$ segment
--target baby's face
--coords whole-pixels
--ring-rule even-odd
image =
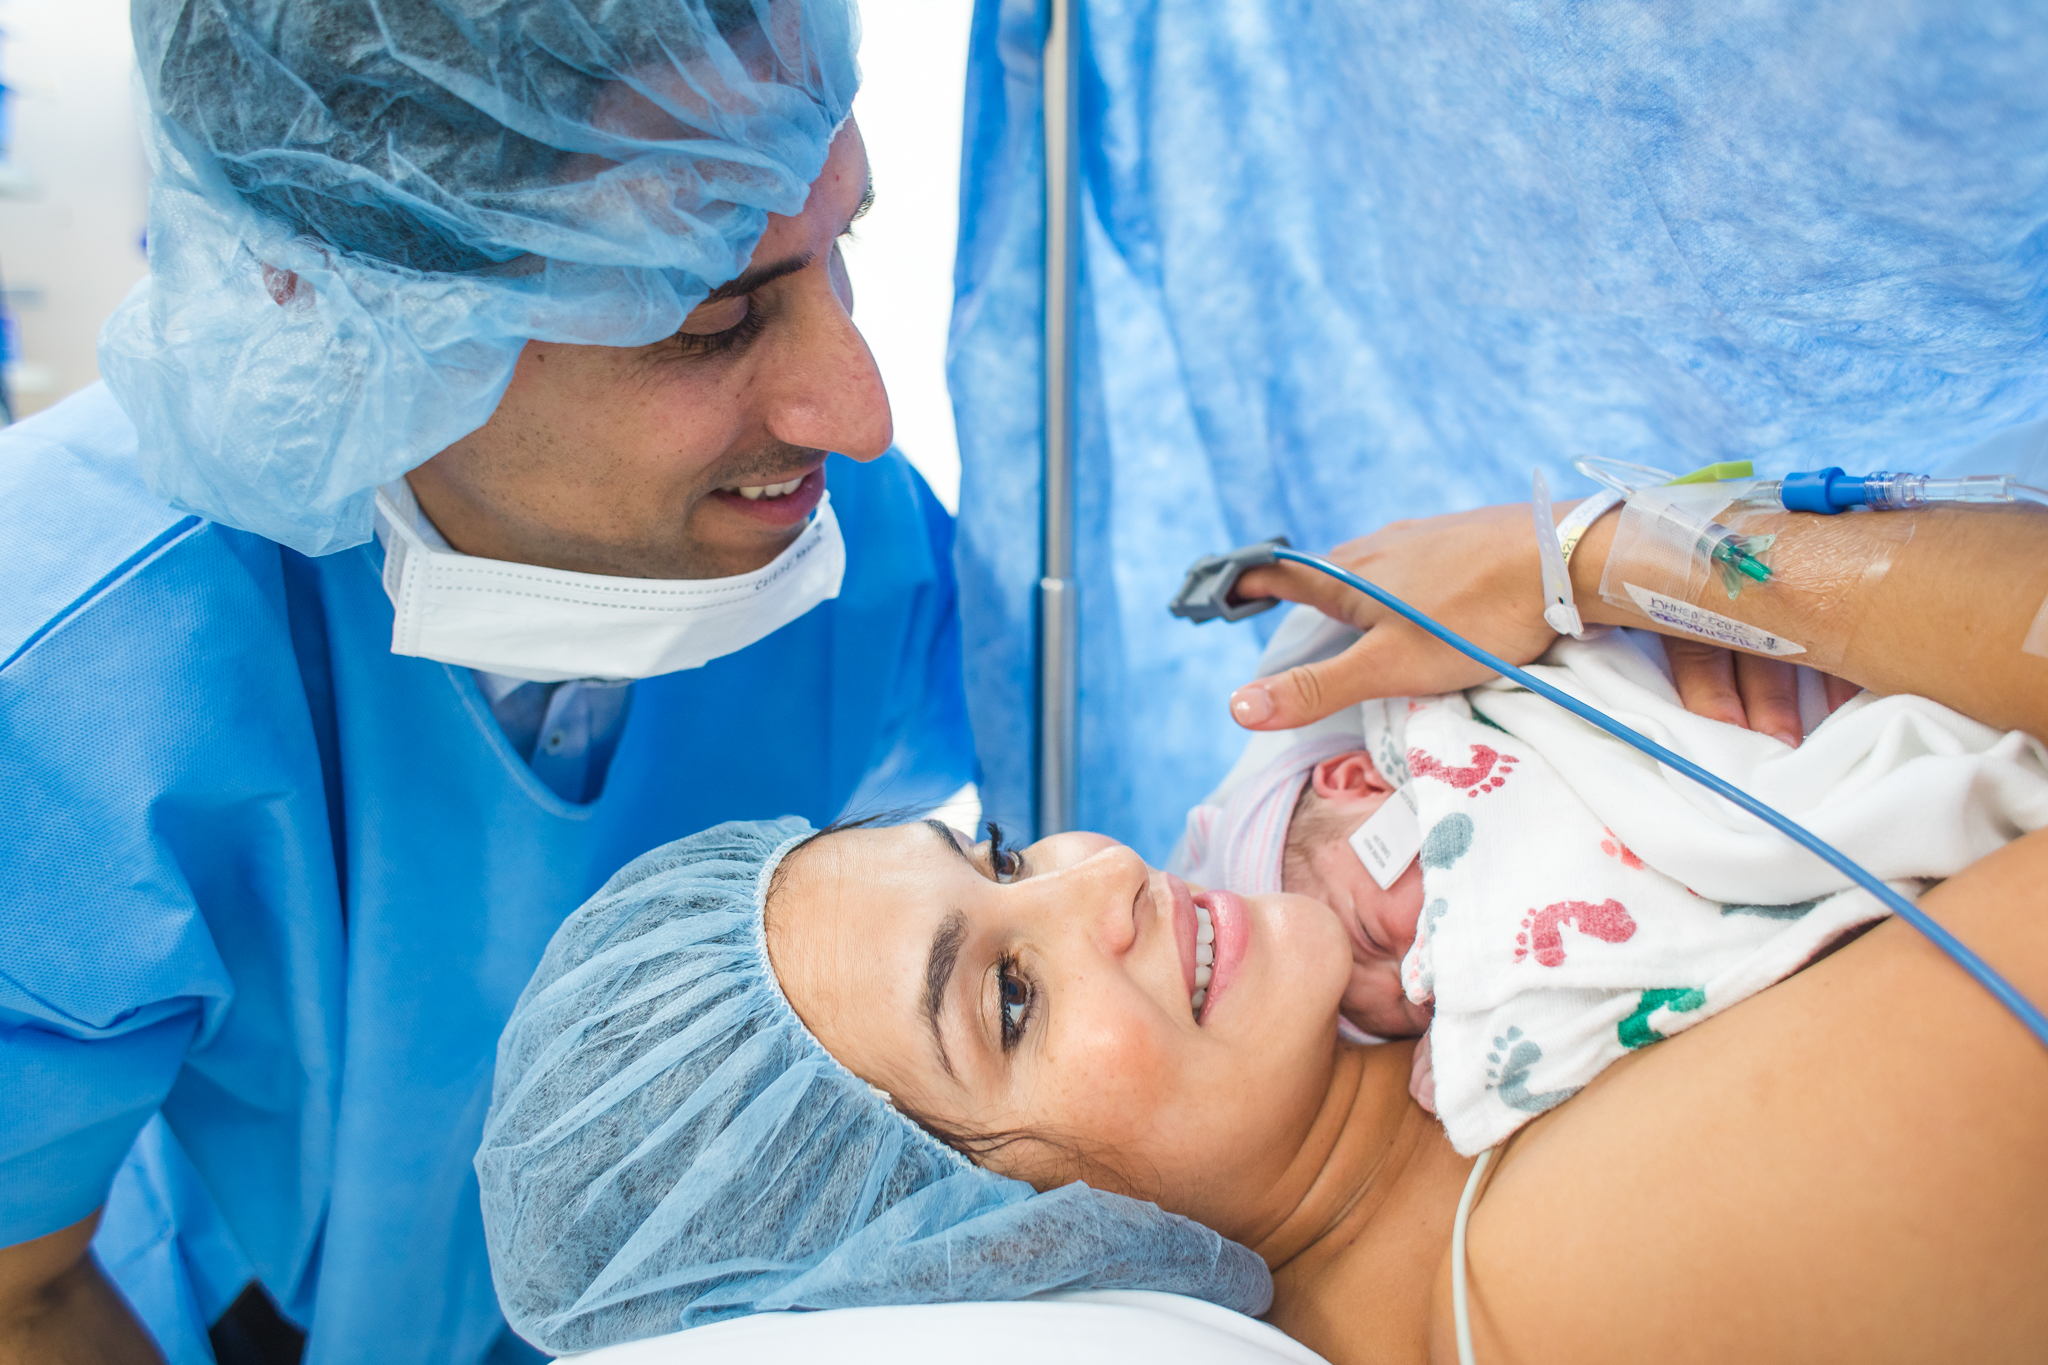
[[[1432,1015],[1432,1007],[1409,1002],[1401,985],[1400,964],[1414,941],[1424,898],[1420,862],[1411,863],[1390,888],[1380,888],[1347,840],[1394,792],[1363,751],[1354,751],[1320,762],[1310,778],[1315,793],[1296,816],[1311,836],[1305,859],[1290,859],[1283,875],[1283,890],[1320,899],[1335,911],[1352,945],[1352,975],[1340,1007],[1345,1017],[1365,1031],[1384,1037],[1409,1037],[1426,1031]]]

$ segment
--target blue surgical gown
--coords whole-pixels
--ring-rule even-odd
[[[961,688],[949,517],[898,455],[862,466],[833,456],[827,477],[849,550],[843,593],[753,647],[702,668],[639,682],[603,791],[586,805],[557,798],[508,745],[468,670],[394,654],[375,544],[316,559],[165,507],[138,480],[135,428],[98,386],[0,436],[0,1058],[0,1246],[59,1230],[103,1205],[115,1175],[149,1184],[166,1226],[205,1246],[139,1246],[134,1263],[246,1264],[309,1335],[308,1362],[470,1362],[483,1358],[503,1330],[490,1282],[472,1166],[501,1027],[556,925],[621,865],[646,849],[723,819],[796,813],[813,820],[938,800],[973,776]],[[183,1289],[187,1359],[191,1329],[237,1287],[199,1278]],[[168,1337],[181,1313],[134,1294],[139,1309]]]

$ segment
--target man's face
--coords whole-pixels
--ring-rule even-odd
[[[837,138],[800,216],[772,216],[745,272],[692,311],[677,335],[648,346],[623,348],[531,342],[525,347],[503,399],[490,421],[407,476],[425,512],[457,550],[472,555],[612,576],[703,579],[745,573],[764,566],[795,539],[822,495],[827,451],[866,461],[886,452],[893,432],[887,398],[872,356],[851,321],[852,292],[837,243],[870,197],[868,165],[861,137],[850,119]]]

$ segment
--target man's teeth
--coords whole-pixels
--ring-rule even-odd
[[[790,495],[800,487],[804,480],[804,475],[786,482],[775,484],[751,486],[734,486],[725,490],[737,493],[747,500],[775,499]]]
[[[1195,908],[1198,920],[1196,955],[1195,990],[1190,997],[1192,1009],[1198,1020],[1206,999],[1213,972],[1215,932],[1210,911],[1198,903]]]

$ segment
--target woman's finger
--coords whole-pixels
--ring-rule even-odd
[[[1831,715],[1844,704],[1862,691],[1862,687],[1848,680],[1829,673],[1822,673],[1821,677],[1827,713]]]
[[[1243,727],[1254,730],[1280,730],[1306,725],[1363,700],[1394,696],[1432,695],[1476,685],[1492,676],[1488,670],[1403,621],[1393,620],[1377,625],[1341,654],[1246,684],[1233,693],[1230,705],[1233,718]]]
[[[1680,701],[1688,711],[1706,718],[1740,726],[1745,723],[1745,712],[1735,682],[1733,656],[1729,650],[1697,641],[1665,637],[1664,646]]]
[[[1790,747],[1798,748],[1803,732],[1798,703],[1797,666],[1781,660],[1740,653],[1734,656],[1734,679],[1747,726],[1751,730],[1769,735]]]
[[[1386,614],[1373,599],[1324,573],[1298,564],[1280,562],[1245,571],[1231,592],[1231,600],[1238,603],[1273,597],[1310,606],[1335,619],[1341,620],[1361,630],[1369,629]]]

